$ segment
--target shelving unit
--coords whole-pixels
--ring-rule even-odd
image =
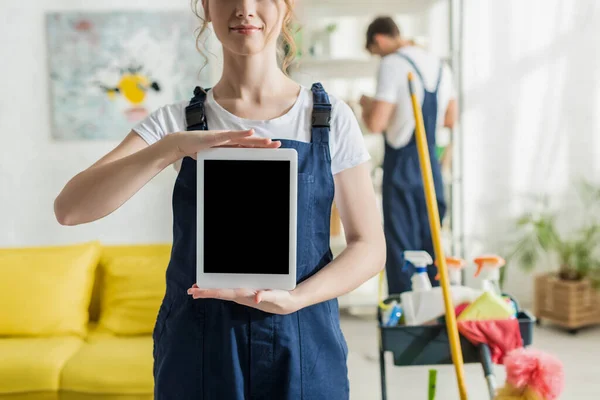
[[[334,77],[339,78],[353,79],[360,78],[370,78],[377,71],[378,61],[375,59],[341,58],[337,59],[311,58],[311,59],[302,60],[301,67],[295,71],[310,75],[319,74],[321,79]]]
[[[376,17],[382,15],[392,16],[400,26],[403,36],[414,38],[422,42],[425,37],[427,47],[446,61],[452,68],[457,88],[459,105],[461,105],[460,52],[462,17],[462,0],[305,0],[298,2],[297,15],[303,34],[299,41],[301,55],[291,70],[292,77],[307,87],[315,81],[321,81],[328,91],[345,101],[358,113],[358,101],[361,95],[374,93],[379,59],[369,55],[364,48],[365,35],[368,24]],[[462,257],[462,200],[460,123],[452,132],[453,160],[451,175],[446,182],[446,193],[448,200],[448,214],[443,227],[446,252]],[[356,290],[340,299],[340,307],[374,307],[377,302],[378,277],[374,277]],[[373,156],[374,177],[378,176],[376,169],[382,160],[383,142],[381,135],[365,133],[365,141]],[[331,24],[336,24],[336,29],[330,35],[328,50],[314,54],[313,39]],[[335,256],[345,249],[343,230],[341,235],[331,238],[331,246]],[[334,45],[343,42],[343,47]]]
[[[428,7],[438,2],[435,0],[377,0],[373,1],[367,0],[302,0],[298,2],[299,12],[306,16],[363,16],[366,14],[376,14],[405,13],[417,13],[423,11],[424,7]]]

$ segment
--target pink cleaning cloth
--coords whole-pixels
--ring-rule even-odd
[[[509,319],[505,320],[467,321],[459,321],[458,326],[459,332],[469,340],[472,344],[477,345],[484,343],[489,346],[493,363],[498,364],[503,364],[504,358],[509,352],[523,346],[523,343],[517,319]]]

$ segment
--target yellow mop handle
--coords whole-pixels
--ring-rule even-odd
[[[416,127],[415,132],[425,193],[430,226],[439,273],[446,313],[446,324],[450,345],[451,353],[457,377],[460,400],[467,400],[467,395],[463,365],[463,359],[455,312],[450,294],[449,281],[445,257],[441,241],[441,225],[436,197],[431,164],[421,108],[418,103],[413,84],[414,79],[413,74],[409,72],[408,80]]]

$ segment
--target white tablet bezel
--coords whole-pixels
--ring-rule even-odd
[[[197,152],[197,280],[196,284],[202,289],[229,288],[262,289],[272,289],[291,290],[296,287],[297,221],[297,172],[298,168],[297,153],[295,149],[216,148]],[[275,275],[271,274],[229,274],[205,273],[203,267],[204,245],[203,247],[204,235],[204,187],[203,183],[204,175],[204,160],[231,160],[290,161],[289,236],[289,270],[288,274]],[[268,257],[269,244],[265,243],[265,257]],[[235,244],[231,243],[231,250],[235,252]],[[254,210],[254,212],[261,212],[261,210]],[[235,227],[228,227],[228,229],[235,229]]]

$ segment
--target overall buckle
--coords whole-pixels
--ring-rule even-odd
[[[312,126],[320,128],[330,128],[331,120],[331,104],[315,104],[312,115]]]

